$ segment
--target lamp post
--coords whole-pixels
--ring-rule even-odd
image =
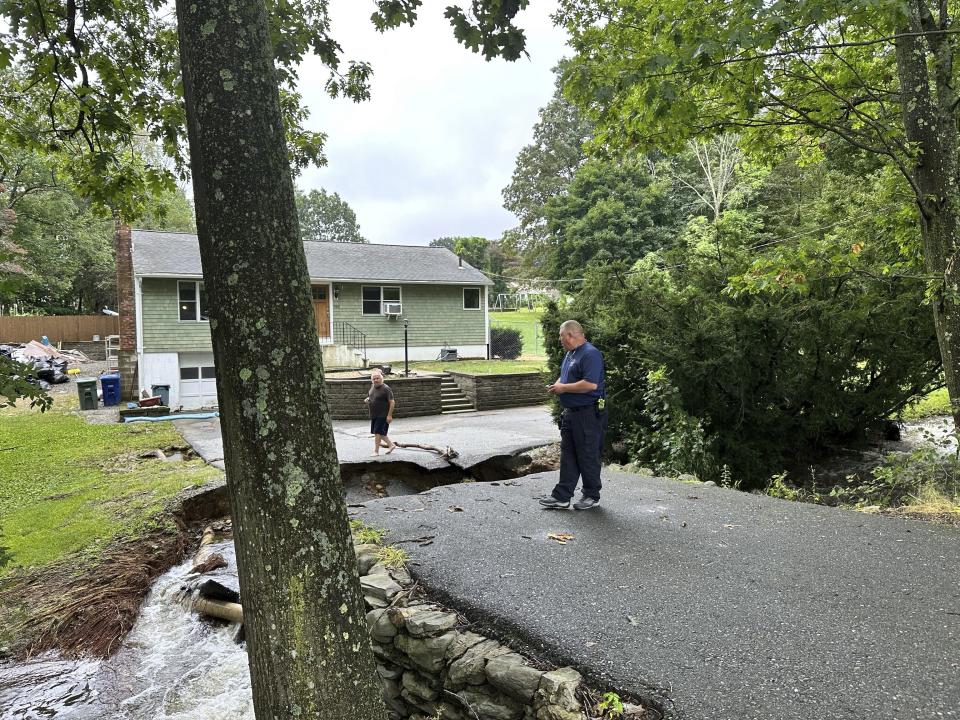
[[[408,359],[408,327],[409,321],[406,317],[403,321],[404,329],[404,374],[405,378],[409,376]]]

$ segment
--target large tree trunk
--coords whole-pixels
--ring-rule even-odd
[[[902,29],[896,44],[896,57],[906,138],[916,149],[912,178],[920,213],[925,262],[928,273],[936,279],[938,286],[933,302],[934,317],[946,382],[956,426],[960,429],[960,273],[958,231],[960,227],[960,196],[958,192],[958,147],[957,100],[952,77],[953,35],[944,34],[916,35],[934,30],[934,19],[925,0],[912,0],[908,13],[908,25]]]
[[[310,284],[301,243],[263,0],[176,0],[198,230],[206,287],[211,303],[211,322],[226,470],[230,490],[256,717],[326,720],[372,720],[386,717],[368,638],[330,418],[327,410],[321,356],[310,299]]]

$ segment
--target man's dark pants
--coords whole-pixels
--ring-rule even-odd
[[[607,422],[607,412],[598,410],[595,405],[585,407],[564,410],[561,420],[561,455],[560,478],[552,493],[554,497],[562,502],[570,500],[575,492],[579,477],[583,478],[583,495],[599,500],[601,487],[601,454]]]

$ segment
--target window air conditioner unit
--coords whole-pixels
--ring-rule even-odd
[[[384,302],[382,308],[383,306],[383,314],[387,316],[395,317],[401,315],[402,309],[401,303],[389,302]]]

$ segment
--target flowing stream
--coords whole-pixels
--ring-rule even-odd
[[[190,562],[174,568],[157,580],[143,607],[140,617],[118,653],[106,661],[63,661],[50,654],[18,665],[0,665],[0,720],[39,720],[45,718],[123,720],[254,720],[246,650],[233,641],[233,628],[214,627],[190,613],[173,598],[190,569]],[[219,545],[216,551],[227,554]]]

